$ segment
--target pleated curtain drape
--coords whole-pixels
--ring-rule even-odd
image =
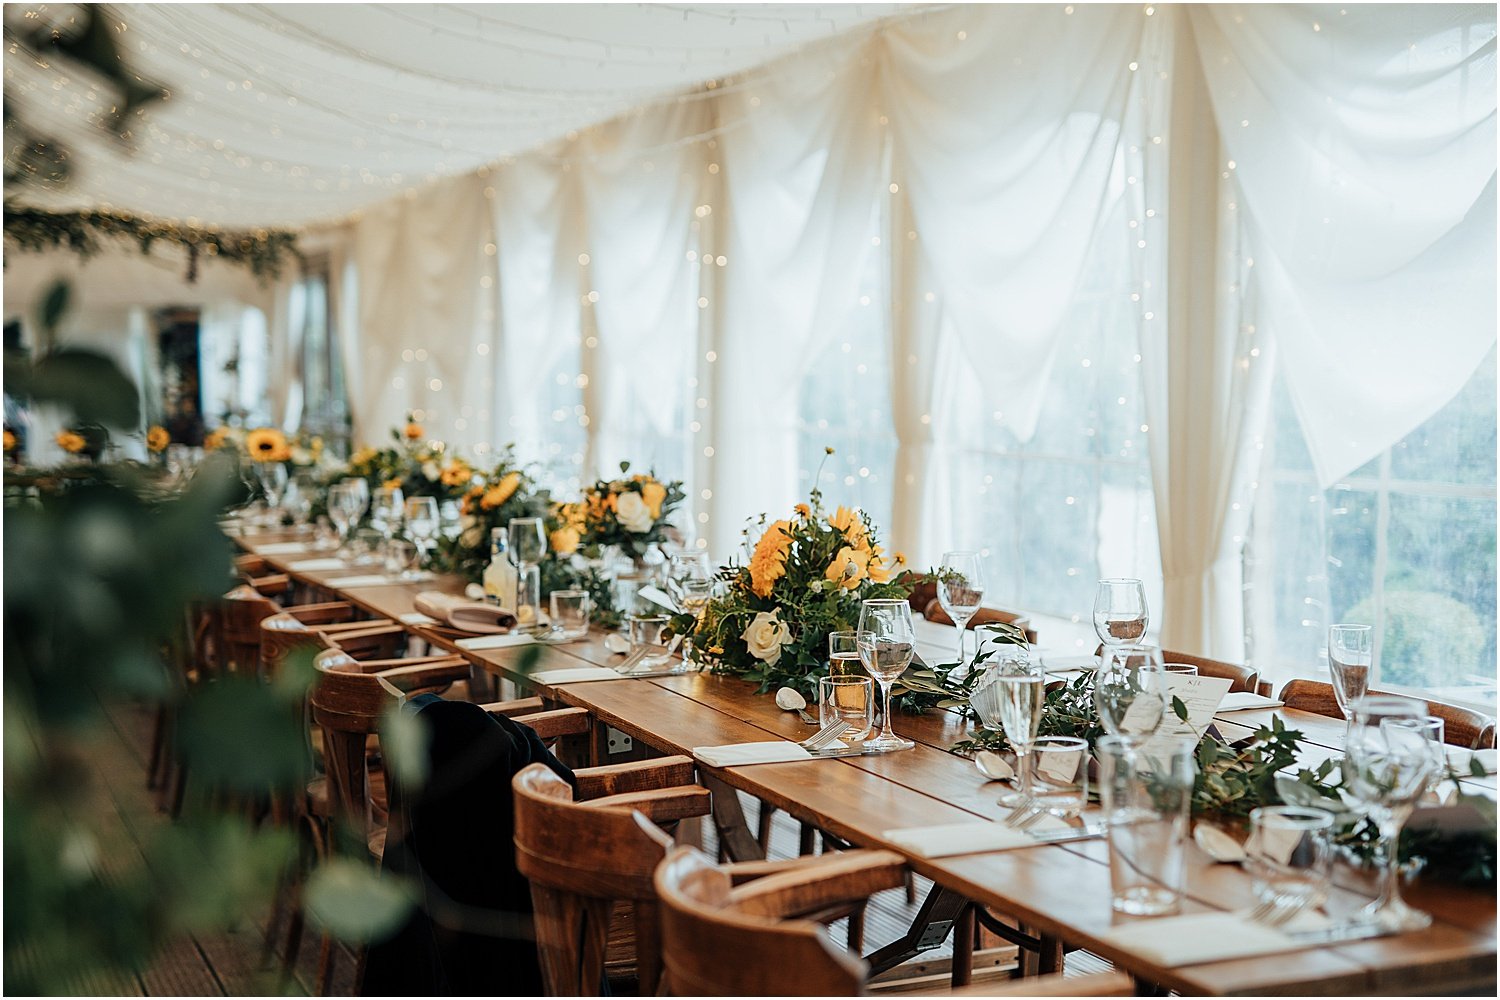
[[[958,365],[978,374],[983,411],[1024,442],[1034,429],[1060,332],[1095,240],[1130,238],[1140,299],[1137,323],[1167,599],[1157,618],[1168,646],[1236,659],[1244,653],[1240,567],[1272,375],[1286,380],[1321,478],[1329,483],[1390,446],[1451,398],[1494,342],[1494,8],[1472,6],[976,5],[919,12],[587,131],[532,154],[370,210],[353,228],[351,258],[358,272],[359,330],[349,375],[358,436],[375,440],[410,407],[438,414],[432,433],[462,444],[516,442],[523,457],[550,458],[558,410],[540,373],[566,370],[576,355],[586,477],[633,458],[642,435],[682,441],[681,467],[656,470],[692,478],[694,525],[718,558],[732,554],[747,515],[782,512],[797,500],[802,378],[855,307],[856,285],[875,253],[887,271],[892,419],[897,443],[889,542],[923,565],[955,541],[933,520],[958,468],[940,403]],[[1123,195],[1131,232],[1100,230]]]

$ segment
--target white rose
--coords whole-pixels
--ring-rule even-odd
[[[291,460],[294,465],[301,466],[307,466],[311,465],[313,461],[311,452],[307,449],[299,446],[293,446],[290,450]]]
[[[758,613],[755,618],[744,631],[741,636],[752,656],[765,662],[769,665],[774,665],[779,661],[783,646],[792,642],[790,630],[786,623],[778,619],[778,611]]]
[[[619,495],[616,512],[617,518],[626,531],[634,533],[646,533],[651,529],[654,520],[647,505],[639,493],[627,490]]]
[[[432,481],[436,481],[440,478],[441,471],[440,467],[436,461],[427,461],[422,466],[422,471],[427,480]]]

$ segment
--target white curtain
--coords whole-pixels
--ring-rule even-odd
[[[855,300],[858,278],[873,247],[867,235],[880,180],[882,138],[878,117],[870,102],[875,66],[869,47],[844,43],[777,66],[732,88],[721,100],[719,114],[729,127],[720,140],[724,203],[708,207],[728,231],[722,302],[715,303],[721,344],[712,387],[715,412],[712,475],[715,514],[708,528],[711,552],[730,553],[736,546],[746,517],[763,512],[779,518],[796,500],[798,390],[802,375]]]
[[[1491,5],[1400,5],[1321,6],[1195,5],[1190,12],[1216,117],[1243,199],[1268,330],[1277,338],[1286,380],[1321,483],[1331,485],[1415,429],[1457,393],[1495,342],[1495,8]]]
[[[655,462],[659,475],[676,479],[689,473],[683,401],[699,396],[686,385],[693,373],[697,342],[699,266],[714,266],[715,254],[692,239],[695,211],[700,205],[707,164],[704,145],[692,138],[710,130],[712,112],[704,100],[686,100],[665,107],[647,109],[590,131],[581,139],[576,165],[581,174],[589,275],[596,349],[584,349],[585,368],[596,402],[590,409],[597,475],[610,476],[625,459],[642,468]]]
[[[366,442],[386,441],[388,429],[401,423],[409,411],[416,411],[431,435],[466,449],[483,438],[480,423],[465,414],[471,400],[482,399],[492,388],[485,385],[478,346],[494,340],[494,254],[485,251],[493,241],[493,220],[485,209],[484,178],[470,175],[426,188],[417,195],[385,203],[364,215],[355,226],[354,252],[359,275],[359,340],[350,377],[355,440]]]
[[[889,118],[895,168],[909,200],[916,242],[929,265],[933,288],[962,343],[967,362],[978,371],[987,409],[1002,413],[1001,424],[1026,440],[1033,432],[1060,324],[1072,299],[1078,273],[1094,235],[1119,139],[1121,120],[1146,17],[1139,6],[967,6],[896,25],[884,33],[883,110]]]

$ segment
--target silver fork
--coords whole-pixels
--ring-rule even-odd
[[[822,728],[811,737],[800,742],[800,746],[809,751],[817,751],[827,746],[842,736],[851,728],[845,720],[835,720]]]
[[[1250,921],[1272,928],[1279,927],[1287,923],[1305,907],[1307,900],[1299,898],[1286,899],[1280,896],[1273,896],[1259,903],[1248,915]]]
[[[819,720],[808,712],[805,708],[795,709],[800,718],[805,724],[815,726],[819,725]]]
[[[1032,823],[1036,820],[1030,818],[1039,814],[1035,807],[1035,800],[1028,796],[1021,801],[1003,820],[1005,825],[1020,828],[1023,821],[1028,820]]]

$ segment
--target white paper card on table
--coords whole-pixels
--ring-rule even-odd
[[[1460,776],[1471,775],[1470,766],[1471,760],[1477,760],[1484,769],[1485,774],[1492,775],[1497,774],[1497,765],[1500,761],[1497,757],[1497,750],[1492,748],[1488,749],[1472,750],[1454,747],[1446,751],[1448,763]]]
[[[696,758],[710,766],[723,767],[808,760],[813,759],[811,754],[799,744],[788,741],[769,741],[715,746],[695,747],[692,752]]]
[[[512,632],[500,634],[480,636],[457,640],[456,645],[463,649],[471,651],[499,649],[532,644],[536,641],[530,634],[521,632]]]
[[[533,672],[528,677],[532,682],[546,684],[555,684],[617,680],[623,679],[624,675],[608,668],[594,667],[579,667],[575,668],[563,668]]]
[[[681,610],[668,594],[656,587],[651,585],[640,587],[637,592],[638,596],[676,614],[680,614]]]
[[[1054,782],[1061,783],[1072,783],[1078,775],[1078,765],[1085,751],[1054,751],[1033,755],[1035,765],[1039,773]]]
[[[1038,841],[1031,834],[1064,828],[1068,825],[1055,817],[1044,816],[1025,830],[1018,830],[997,822],[979,821],[911,828],[886,830],[881,837],[904,850],[922,857],[934,858],[1038,846]]]
[[[343,561],[333,558],[319,558],[289,563],[289,568],[294,571],[304,572],[343,569],[347,567]]]
[[[283,555],[303,552],[311,547],[311,542],[279,542],[251,546],[255,553],[261,555]]]
[[[1217,714],[1222,714],[1241,711],[1269,709],[1284,706],[1280,700],[1245,691],[1246,692],[1230,692],[1225,695],[1217,709]]]
[[[1244,913],[1201,913],[1136,921],[1108,930],[1100,936],[1117,947],[1134,953],[1158,965],[1176,967],[1292,951],[1321,946],[1309,941],[1298,941],[1287,932],[1313,931],[1332,926],[1328,918],[1304,910],[1278,929],[1251,921]]]
[[[398,620],[403,624],[416,625],[433,625],[438,624],[437,620],[421,612],[412,612],[399,616]]]
[[[1185,738],[1197,743],[1211,723],[1218,706],[1233,682],[1228,678],[1178,674],[1166,674],[1167,700],[1161,723],[1152,739],[1143,746],[1142,753],[1155,756],[1167,754],[1176,741]],[[1188,714],[1187,720],[1180,719],[1172,707],[1173,696],[1184,702]]]
[[[381,574],[373,574],[371,575],[360,575],[330,579],[325,582],[324,586],[343,588],[368,587],[393,585],[405,582],[401,577]]]

